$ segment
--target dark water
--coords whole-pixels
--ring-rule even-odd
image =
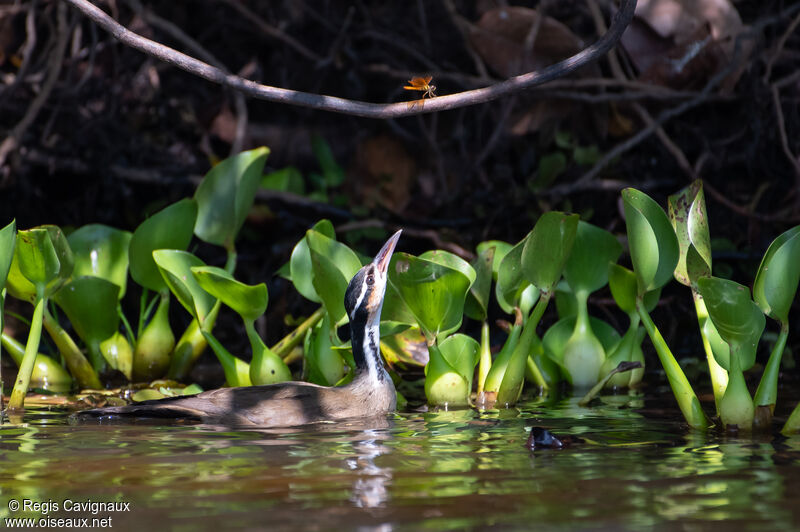
[[[41,512],[10,511],[11,500],[53,503],[45,518],[112,519],[104,523],[117,530],[269,529],[274,530],[461,530],[465,529],[672,530],[791,530],[800,522],[800,438],[780,439],[771,435],[745,439],[688,432],[680,423],[647,414],[642,398],[608,397],[592,409],[577,407],[574,399],[529,401],[512,410],[399,414],[381,427],[343,424],[279,431],[237,431],[215,427],[139,425],[70,425],[64,413],[30,412],[24,425],[0,427],[0,517],[41,517]],[[544,426],[561,435],[578,435],[588,441],[565,450],[528,451],[524,445],[531,425]],[[73,509],[88,501],[129,503],[129,509]],[[42,521],[38,524],[52,527],[56,521]]]

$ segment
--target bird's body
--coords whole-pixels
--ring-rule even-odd
[[[236,426],[285,427],[325,421],[384,416],[396,408],[396,392],[393,382],[383,366],[379,348],[379,321],[388,275],[389,260],[400,234],[399,230],[383,247],[373,262],[363,267],[350,282],[345,297],[345,304],[350,320],[352,346],[355,364],[353,381],[340,387],[327,387],[304,382],[289,382],[267,385],[215,389],[194,395],[153,400],[125,406],[94,409],[77,413],[80,419],[92,418],[102,420],[121,420],[134,418],[183,419],[206,423]]]

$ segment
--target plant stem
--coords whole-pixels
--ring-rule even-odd
[[[477,393],[479,394],[483,393],[485,381],[491,367],[492,360],[491,359],[490,332],[488,322],[484,321],[482,325],[481,333],[480,354],[478,372]]]
[[[9,410],[20,410],[24,408],[24,401],[28,388],[41,337],[44,308],[46,304],[46,298],[38,296],[36,300],[24,356],[19,368],[18,374],[11,395],[8,406]]]
[[[543,292],[533,311],[523,327],[520,339],[509,361],[498,391],[497,400],[500,404],[515,404],[521,394],[525,375],[525,370],[538,324],[551,298],[551,292]],[[536,385],[543,390],[548,390],[548,385],[534,360],[531,369]]]
[[[101,383],[96,370],[89,362],[71,337],[52,316],[46,308],[43,313],[43,320],[44,326],[56,345],[65,361],[70,373],[77,380],[80,387],[84,389],[102,389],[103,387]]]
[[[319,322],[325,313],[324,307],[320,307],[310,316],[290,333],[272,347],[271,351],[281,358],[286,359],[289,355],[295,346],[302,342],[307,331]]]
[[[168,378],[180,381],[186,378],[196,361],[206,348],[208,344],[205,337],[203,336],[202,331],[211,332],[213,328],[222,303],[218,300],[206,316],[202,329],[197,319],[193,319],[182,334],[171,354],[170,366],[167,375]]]
[[[777,387],[781,361],[787,340],[789,331],[789,327],[788,323],[781,323],[781,329],[776,342],[772,350],[754,398],[755,407],[768,406],[771,413],[774,412],[774,408],[777,400]]]
[[[232,245],[225,246],[227,255],[226,263],[224,267],[225,270],[232,275],[234,273],[237,261],[237,253],[235,249],[235,246],[231,244]]]
[[[705,333],[705,326],[709,319],[707,308],[701,295],[693,290],[692,290],[701,336],[707,360],[715,402],[716,413],[719,414],[720,403],[728,384],[728,373],[715,359],[711,345]]]
[[[686,422],[694,429],[703,430],[708,427],[708,421],[694,392],[688,380],[644,306],[641,296],[638,296],[636,305],[638,313],[656,351],[668,378],[671,388]]]
[[[202,331],[203,335],[219,360],[225,375],[228,386],[251,386],[249,374],[249,365],[240,359],[232,355],[210,332]]]

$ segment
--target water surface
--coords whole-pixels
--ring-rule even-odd
[[[513,529],[627,530],[792,530],[800,520],[800,438],[781,439],[771,435],[743,438],[689,432],[679,421],[649,414],[641,397],[608,397],[592,409],[577,407],[575,399],[530,400],[511,410],[401,413],[379,426],[342,423],[287,430],[236,430],[209,426],[134,424],[122,425],[70,424],[64,412],[31,411],[24,424],[0,426],[0,517],[41,517],[41,512],[10,511],[11,500],[58,503],[59,511],[46,513],[47,518],[110,518],[113,529],[194,530],[232,528],[283,530],[412,530]],[[586,442],[564,450],[530,451],[524,446],[530,426],[545,426],[557,434],[581,436]],[[129,511],[64,511],[86,502],[129,502]],[[667,404],[667,418],[676,414]]]

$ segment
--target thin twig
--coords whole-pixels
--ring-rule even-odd
[[[520,75],[488,87],[432,98],[423,106],[410,106],[408,102],[381,104],[364,102],[267,86],[230,74],[187,55],[134,33],[120,24],[88,0],[64,0],[109,32],[118,40],[127,45],[210,81],[231,87],[253,97],[269,101],[358,116],[381,119],[435,112],[488,102],[541,84],[563,76],[599,58],[615,45],[630,22],[636,5],[636,0],[622,0],[608,32],[597,41],[580,52],[562,61],[539,70]]]
[[[785,125],[785,121],[780,99],[780,95],[778,87],[773,84],[771,88],[772,99],[775,112],[779,135],[783,152],[794,169],[797,192],[800,192],[800,163],[797,156],[792,152],[789,141]],[[800,202],[800,196],[796,199]]]
[[[781,36],[776,44],[774,51],[770,56],[766,64],[764,74],[762,79],[765,84],[768,83],[775,62],[783,50],[786,42],[791,34],[792,35],[800,23],[800,13],[798,13]]]

